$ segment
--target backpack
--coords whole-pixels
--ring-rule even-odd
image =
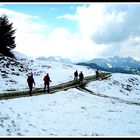
[[[48,76],[44,76],[44,79],[42,79],[46,82],[48,82]]]
[[[83,79],[84,75],[83,77],[83,73],[80,73],[79,75],[80,79]]]

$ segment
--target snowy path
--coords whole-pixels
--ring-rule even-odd
[[[70,82],[63,83],[55,86],[51,86],[50,89],[50,94],[60,91],[65,90],[76,87],[79,87],[80,86],[79,83],[75,83],[72,81],[68,81]],[[0,94],[0,99],[10,99],[22,97],[26,97],[29,96],[28,91],[19,91],[21,92],[17,91],[19,92],[15,92]],[[88,83],[88,82],[95,81],[96,79],[95,75],[93,76],[89,76],[84,78],[83,86],[84,85]],[[35,96],[39,95],[44,94],[43,89],[37,88],[31,92],[33,93],[33,96]],[[111,76],[111,74],[109,73],[101,73],[99,76],[99,78],[103,79],[102,80]]]
[[[125,103],[131,105],[135,105],[140,106],[140,103],[131,101],[127,101],[117,97],[109,96],[98,93],[96,93],[88,89],[83,86],[79,87],[77,87],[77,89],[82,91],[86,93],[91,93],[89,94],[95,95],[100,97],[112,99],[116,100],[121,103]]]

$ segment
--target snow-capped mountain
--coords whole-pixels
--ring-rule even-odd
[[[43,60],[48,61],[53,61],[65,63],[71,64],[72,63],[70,59],[63,58],[59,56],[53,56],[47,57],[41,56],[43,57],[38,57],[35,59],[40,60],[41,60],[45,61]]]
[[[124,58],[125,57],[113,56],[115,57],[106,58],[108,59],[100,58],[95,59],[85,62],[88,63],[94,63],[101,67],[103,67],[107,69],[110,68],[127,68],[125,69],[129,68],[133,68],[137,69],[135,68],[140,68],[140,61],[137,61],[130,57]]]
[[[125,57],[113,56],[115,57],[105,58],[107,59],[103,58],[99,58],[90,60],[91,61],[84,62],[84,66],[85,65],[91,66],[96,64],[96,66],[97,64],[99,68],[102,69],[112,72],[120,72],[129,73],[133,73],[137,72],[136,73],[140,71],[140,61],[137,61],[130,57],[124,58]]]

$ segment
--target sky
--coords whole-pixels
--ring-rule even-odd
[[[68,58],[74,61],[88,60],[96,58],[103,58],[112,57],[116,55],[123,57],[132,57],[137,60],[140,60],[140,54],[139,56],[140,48],[140,3],[114,3],[93,2],[89,3],[85,2],[81,3],[28,3],[0,3],[0,15],[5,14],[9,17],[9,22],[13,22],[13,26],[16,30],[15,37],[16,35],[16,46],[15,50],[25,54],[36,58],[42,56],[46,57],[53,56],[60,56],[64,58]]]

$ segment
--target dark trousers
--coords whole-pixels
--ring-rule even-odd
[[[77,82],[78,81],[78,77],[74,77],[74,82]]]
[[[98,76],[99,77],[97,73],[96,75],[96,80],[98,80]]]
[[[49,94],[50,90],[49,87],[49,83],[44,83],[44,93],[46,90],[46,85],[47,87],[47,91]]]
[[[33,84],[28,84],[29,86],[29,95],[32,96],[32,94]]]

